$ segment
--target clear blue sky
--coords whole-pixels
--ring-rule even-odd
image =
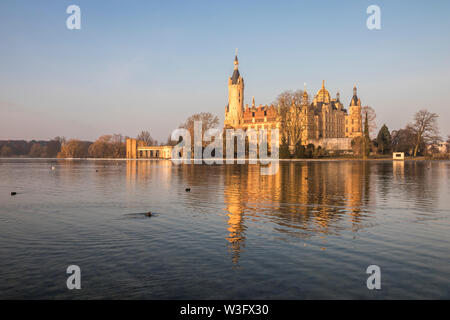
[[[93,140],[102,134],[117,133],[134,136],[141,130],[149,130],[156,139],[163,140],[187,117],[195,112],[210,111],[223,119],[224,108],[227,103],[227,79],[232,73],[235,48],[239,48],[240,71],[245,81],[245,103],[250,103],[253,95],[257,104],[270,104],[283,90],[302,88],[305,81],[310,94],[320,89],[322,78],[333,97],[339,89],[343,103],[348,106],[355,83],[363,105],[369,105],[376,109],[378,128],[385,122],[391,130],[403,127],[421,107],[440,114],[441,135],[450,134],[450,40],[450,1],[273,1],[169,1],[85,1],[42,1],[1,0],[0,6],[0,139],[49,139],[58,135]],[[382,30],[371,31],[366,28],[366,9],[371,3],[381,6]],[[67,30],[66,25],[66,8],[71,4],[80,5],[82,14],[82,30]]]

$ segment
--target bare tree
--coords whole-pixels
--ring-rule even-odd
[[[141,131],[141,133],[137,136],[137,140],[145,141],[143,142],[148,146],[152,146],[157,144],[157,141],[152,138],[149,132],[150,131]]]
[[[289,110],[286,115],[285,122],[285,126],[289,142],[290,148],[293,150],[298,143],[301,143],[303,133],[305,129],[305,124],[303,120],[301,107],[293,104]]]
[[[191,142],[192,149],[194,144],[193,142],[194,140],[194,122],[197,121],[201,121],[202,123],[202,137],[204,133],[205,132],[210,129],[217,128],[219,124],[219,120],[218,117],[208,112],[201,112],[203,113],[198,113],[191,116],[182,124],[178,128],[183,128],[188,130],[191,136],[192,144]],[[203,144],[207,144],[205,141]]]
[[[212,128],[216,128],[218,126],[219,122],[219,121],[218,117],[208,112],[201,112],[203,113],[198,113],[191,116],[182,124],[178,127],[183,128],[193,132],[194,124],[195,121],[201,121],[202,123],[202,130],[205,131]]]
[[[277,98],[273,104],[278,106],[279,114],[282,124],[281,129],[281,133],[286,139],[290,147],[292,153],[294,148],[302,139],[302,134],[305,128],[305,124],[303,120],[302,113],[302,108],[303,90],[299,90],[293,91],[285,91],[279,94]]]
[[[89,157],[100,158],[120,158],[125,157],[126,149],[125,141],[124,137],[120,134],[115,134],[111,135],[105,135],[101,136],[92,144],[89,147],[88,153]]]
[[[439,116],[435,113],[432,113],[424,109],[419,111],[415,114],[414,121],[406,126],[407,128],[413,132],[415,137],[414,150],[413,155],[416,156],[419,150],[420,145],[422,141],[426,146],[440,140],[437,120]]]
[[[53,139],[54,140],[56,141],[59,142],[60,145],[62,145],[66,143],[66,138],[63,136],[58,136]]]
[[[372,107],[368,106],[364,106],[363,108],[362,106],[362,116],[364,119],[367,113],[369,135],[371,138],[374,133],[375,133],[377,128],[376,119],[376,113],[374,109]]]
[[[61,147],[61,152],[59,152],[58,157],[61,158],[83,158],[87,157],[88,153],[88,148],[91,143],[74,139],[72,139],[68,141]]]
[[[122,134],[113,134],[111,141],[112,157],[117,158],[121,158],[125,157],[126,151],[126,140]]]

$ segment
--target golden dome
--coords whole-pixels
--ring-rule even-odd
[[[322,87],[317,93],[317,101],[320,102],[328,103],[330,100],[330,93],[325,89],[324,85],[324,81],[323,79]]]
[[[328,91],[328,90],[325,89],[324,85],[324,81],[323,79],[322,88],[317,92],[317,96],[326,96],[330,97],[330,95]]]

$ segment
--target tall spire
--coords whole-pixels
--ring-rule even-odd
[[[239,63],[237,55],[237,49],[236,47],[236,52],[234,60],[234,71],[231,78],[232,84],[237,84],[240,77],[239,71],[238,69]]]
[[[252,107],[255,107],[255,98],[253,95],[252,102]]]
[[[324,86],[324,79],[322,82],[322,89],[326,88]]]
[[[356,84],[353,89],[353,96],[351,100],[350,106],[357,106],[358,104],[359,99],[358,99],[357,95],[357,91]]]

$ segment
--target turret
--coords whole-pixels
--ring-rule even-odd
[[[234,70],[232,75],[228,81],[228,89],[229,93],[228,102],[228,106],[227,111],[225,115],[225,127],[232,127],[234,128],[239,127],[242,122],[243,116],[244,87],[244,81],[242,77],[239,72],[239,63],[238,58],[236,53],[234,61]]]
[[[361,104],[360,100],[357,96],[357,90],[356,86],[354,86],[353,91],[353,96],[350,103],[350,106],[361,106]]]
[[[304,88],[302,97],[302,101],[301,102],[303,106],[307,106],[309,102],[309,99],[306,87],[306,83],[304,83]]]
[[[354,138],[362,135],[362,123],[361,106],[361,102],[357,95],[357,89],[354,85],[353,92],[353,96],[350,102],[349,113],[346,117],[346,137]]]

